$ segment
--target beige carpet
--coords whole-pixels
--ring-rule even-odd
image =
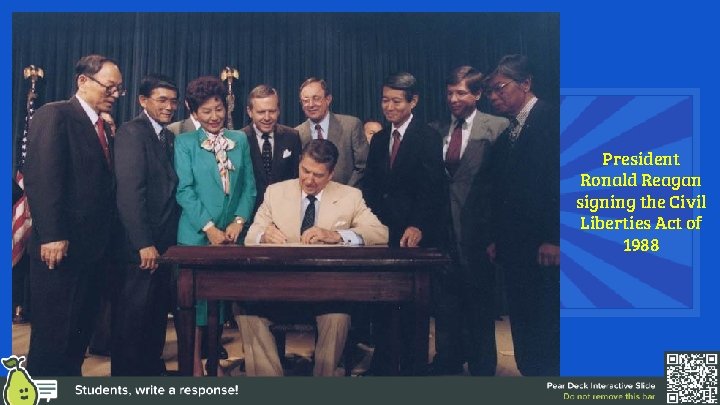
[[[516,367],[513,351],[509,322],[507,317],[503,317],[503,321],[496,321],[496,334],[498,353],[498,364],[496,375],[501,376],[519,376],[520,374]],[[223,343],[229,354],[230,359],[221,361],[221,365],[225,368],[226,374],[234,376],[243,375],[241,367],[243,355],[241,338],[237,329],[226,328],[223,334]],[[309,364],[313,350],[314,336],[310,333],[292,333],[287,335],[286,354],[295,360],[295,364]],[[110,376],[110,358],[102,356],[88,355],[83,366],[83,376]],[[13,325],[12,330],[13,340],[12,353],[19,356],[27,354],[31,327],[28,323],[20,325]],[[177,339],[171,319],[167,329],[167,339],[163,356],[168,370],[177,370]],[[431,321],[430,342],[430,359],[434,354],[434,325]]]

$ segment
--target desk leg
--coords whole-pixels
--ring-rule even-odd
[[[421,375],[427,367],[428,362],[429,344],[429,317],[430,279],[428,270],[417,270],[415,273],[415,285],[413,309],[415,320],[414,343],[413,342],[414,351],[413,360],[414,365],[413,375]]]
[[[177,313],[178,319],[174,321],[178,322],[177,330],[179,334],[178,339],[178,352],[179,374],[185,376],[193,376],[193,360],[195,332],[194,282],[194,278],[193,271],[189,269],[180,269],[178,277],[178,295],[177,302],[178,308]]]
[[[401,365],[401,361],[403,349],[402,312],[405,311],[403,304],[393,302],[395,303],[391,303],[390,320],[389,326],[390,328],[390,353],[389,351],[391,369],[389,371],[389,376],[395,376],[399,375]]]
[[[208,313],[207,320],[207,336],[208,340],[207,345],[207,376],[217,376],[218,360],[218,309],[219,301],[209,300],[207,302]]]

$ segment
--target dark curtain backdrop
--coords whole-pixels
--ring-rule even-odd
[[[218,75],[223,67],[232,66],[240,70],[240,81],[233,86],[236,97],[235,126],[246,123],[245,96],[256,84],[269,83],[279,91],[281,98],[281,123],[296,127],[304,118],[298,102],[298,86],[308,76],[318,76],[327,79],[333,93],[332,111],[358,116],[361,120],[382,118],[379,101],[382,79],[390,73],[402,70],[412,72],[419,80],[421,95],[416,114],[426,121],[447,119],[444,79],[451,68],[468,63],[485,72],[489,72],[503,55],[513,53],[526,54],[537,70],[534,84],[537,96],[555,103],[559,102],[559,13],[14,13],[13,18],[13,98],[16,109],[13,116],[13,148],[22,132],[27,84],[23,77],[23,68],[31,64],[44,68],[45,76],[40,95],[45,102],[69,98],[74,93],[73,68],[79,57],[94,52],[117,59],[129,93],[117,103],[113,114],[119,124],[138,114],[137,89],[141,78],[147,73],[164,73],[176,79],[182,99],[187,82],[201,75]],[[176,118],[184,118],[187,112],[181,104]],[[481,109],[486,110],[487,102],[481,102]]]

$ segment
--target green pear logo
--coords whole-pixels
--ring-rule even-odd
[[[3,393],[4,405],[37,405],[39,401],[38,389],[35,383],[30,377],[25,369],[21,364],[26,358],[22,357],[10,356],[12,357],[2,359],[2,363],[9,371]]]

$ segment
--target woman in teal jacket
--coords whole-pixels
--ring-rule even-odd
[[[252,164],[246,135],[241,131],[228,130],[224,128],[226,112],[225,87],[218,78],[208,76],[198,78],[189,83],[186,93],[186,101],[194,118],[201,124],[201,128],[196,131],[179,135],[175,141],[175,167],[179,180],[176,199],[182,208],[178,231],[178,245],[212,245],[235,244],[252,212],[256,194]],[[196,331],[194,362],[194,375],[201,376],[203,372],[200,356],[201,336],[199,327]],[[198,327],[207,325],[207,302],[199,301],[196,306],[196,322]]]

